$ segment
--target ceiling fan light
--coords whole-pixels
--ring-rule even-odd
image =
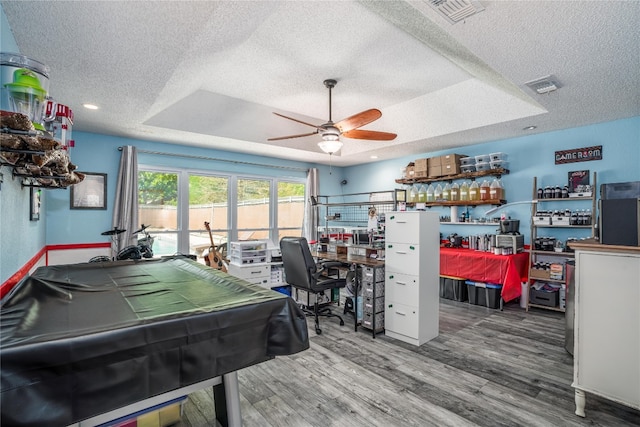
[[[333,154],[340,150],[343,145],[343,144],[340,140],[336,138],[335,140],[324,140],[318,143],[318,145],[325,153],[329,154]]]

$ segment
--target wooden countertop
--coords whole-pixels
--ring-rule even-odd
[[[587,239],[582,241],[570,242],[568,244],[571,248],[575,250],[594,251],[611,252],[624,253],[629,253],[640,254],[640,247],[634,246],[611,245],[603,244],[598,241],[594,239]]]

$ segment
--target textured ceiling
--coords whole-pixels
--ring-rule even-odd
[[[399,134],[395,141],[366,141],[343,138],[344,148],[332,157],[333,165],[349,165],[402,156],[524,135],[523,127],[536,124],[534,132],[543,132],[640,115],[640,1],[481,1],[484,11],[452,25],[424,1],[344,1],[157,1],[0,1],[21,53],[50,66],[50,95],[75,111],[75,130],[204,147],[327,164],[330,157],[318,149],[319,136],[272,141],[267,138],[311,132],[315,129],[273,115],[275,111],[319,126],[329,119],[328,91],[322,82],[330,77],[339,81],[332,94],[332,118],[334,122],[370,108],[381,109],[383,117],[362,128]],[[549,74],[557,76],[562,88],[545,95],[534,94],[524,83]],[[98,111],[88,111],[80,106],[87,102],[101,106]]]

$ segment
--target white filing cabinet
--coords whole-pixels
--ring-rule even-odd
[[[576,414],[585,417],[585,391],[640,410],[640,248],[603,245],[597,244],[572,244],[576,252],[575,315],[574,336],[574,381],[572,385],[575,389]]]
[[[386,215],[385,246],[385,335],[418,346],[438,336],[439,324],[439,218],[438,212],[412,211],[410,212],[391,212]]]
[[[268,289],[271,289],[271,266],[269,263],[251,264],[240,265],[238,264],[230,263],[228,266],[228,273],[234,276],[245,280],[250,283],[259,285]]]

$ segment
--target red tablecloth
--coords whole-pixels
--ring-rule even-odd
[[[443,275],[464,278],[469,280],[503,285],[501,295],[505,303],[521,296],[521,282],[527,281],[529,256],[525,251],[514,255],[498,255],[466,249],[442,248],[440,250],[440,274]]]

